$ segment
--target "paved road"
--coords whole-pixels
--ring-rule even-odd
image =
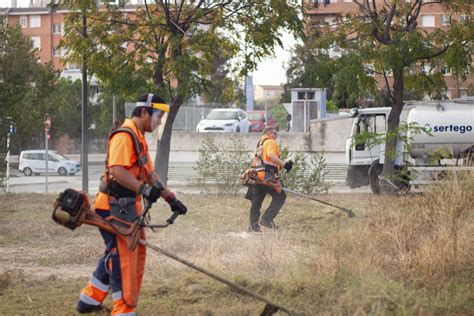
[[[189,180],[195,178],[197,174],[193,167],[193,163],[171,163],[169,170],[169,186],[176,190],[177,188],[180,192],[199,193],[198,189],[189,186]],[[10,192],[29,192],[42,193],[46,192],[46,177],[43,175],[26,177],[17,170],[13,170],[10,180]],[[345,167],[340,165],[331,165],[327,167],[329,172],[327,180],[334,184],[329,192],[340,193],[348,193],[369,192],[368,186],[353,190],[344,185],[345,173]],[[48,177],[48,192],[61,192],[66,188],[82,189],[82,174],[79,173],[73,176],[60,176],[56,174],[50,174]],[[96,162],[89,165],[88,173],[89,175],[89,193],[92,195],[98,191],[99,179],[104,171],[104,166]]]

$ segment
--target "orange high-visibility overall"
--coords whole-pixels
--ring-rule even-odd
[[[140,244],[133,250],[129,249],[124,240],[111,233],[102,230],[100,231],[106,247],[104,255],[99,260],[98,265],[86,287],[81,292],[79,304],[84,304],[94,306],[99,306],[107,296],[110,288],[112,292],[113,306],[112,315],[134,315],[140,291],[144,270],[146,255],[146,248]],[[132,136],[124,132],[113,134],[109,140],[108,151],[108,156],[106,168],[110,168],[114,166],[122,166],[129,172],[131,176],[144,183],[150,172],[154,170],[148,151],[148,147],[144,136],[137,128],[133,120],[127,119],[121,128],[129,128],[134,132],[142,147],[142,151],[138,158]],[[115,198],[105,193],[99,192],[96,196],[94,204],[95,212],[105,218],[110,215],[110,200]],[[135,205],[137,215],[141,215],[141,197],[133,193],[136,200]],[[147,162],[142,166],[137,165],[138,159],[146,157]],[[141,239],[145,239],[145,232],[141,229]]]

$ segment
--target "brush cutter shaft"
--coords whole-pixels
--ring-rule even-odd
[[[231,287],[252,297],[268,304],[275,307],[289,315],[293,315],[293,312],[286,308],[272,302],[266,298],[241,286],[218,275],[194,264],[171,253],[155,245],[149,243],[145,240],[141,239],[140,238],[139,243],[164,255],[185,265],[206,275]]]
[[[330,203],[322,200],[317,199],[313,197],[303,194],[299,192],[294,191],[290,189],[284,188],[281,189],[284,191],[286,191],[300,196],[303,197],[319,202],[323,204],[337,208],[351,214],[353,213],[353,211],[347,208],[341,207]]]

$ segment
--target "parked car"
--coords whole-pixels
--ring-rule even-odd
[[[44,173],[46,170],[45,150],[27,150],[21,152],[19,160],[19,171],[23,173],[26,176],[30,176],[33,174],[37,174]],[[63,156],[52,150],[48,150],[48,172],[57,172],[58,174],[63,176],[68,175],[73,175],[80,171],[80,165],[77,161],[71,160]]]
[[[247,133],[249,130],[249,121],[246,112],[240,109],[231,109],[227,108],[225,109],[214,109],[209,112],[206,117],[201,120],[198,124],[196,128],[196,132],[242,132]]]
[[[266,125],[274,127],[278,130],[278,124],[277,122],[268,111],[266,115],[264,111],[248,111],[247,113],[249,118],[250,124],[250,132],[262,132],[264,128]]]

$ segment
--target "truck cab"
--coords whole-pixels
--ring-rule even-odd
[[[411,124],[416,123],[419,127],[423,127],[429,132],[415,133],[410,129],[397,140],[396,151],[394,155],[396,170],[405,169],[407,178],[401,178],[401,185],[407,187],[411,184],[423,184],[428,183],[458,166],[457,160],[473,154],[474,144],[474,102],[470,100],[449,100],[445,101],[424,101],[410,102],[405,105],[399,121]],[[346,184],[352,188],[368,185],[375,194],[380,193],[379,176],[382,172],[385,156],[385,136],[387,129],[387,118],[392,108],[379,108],[353,109],[350,114],[354,119],[350,136],[346,141],[346,160],[348,167]],[[444,157],[434,159],[436,152],[445,152]]]
[[[346,161],[349,167],[346,180],[347,184],[352,188],[368,185],[370,184],[370,173],[374,178],[380,170],[383,163],[385,146],[382,140],[386,132],[387,124],[387,118],[390,112],[391,108],[369,108],[367,109],[354,109],[350,112],[350,116],[354,118],[350,136],[346,141]],[[368,134],[375,137],[368,139]]]

